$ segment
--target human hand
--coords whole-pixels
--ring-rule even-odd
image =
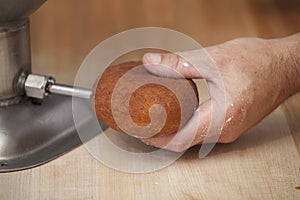
[[[145,54],[143,59],[146,69],[152,73],[160,76],[173,77],[177,76],[172,70],[177,71],[185,77],[195,79],[202,78],[206,79],[211,96],[215,97],[199,105],[193,116],[185,126],[175,134],[159,137],[141,139],[146,144],[175,151],[182,151],[194,145],[202,143],[210,125],[212,117],[212,106],[214,101],[220,105],[224,105],[224,122],[220,131],[219,143],[229,143],[234,141],[241,135],[260,121],[271,112],[280,104],[289,97],[299,91],[300,85],[299,73],[300,35],[298,34],[286,38],[267,40],[256,38],[240,38],[225,43],[199,50],[188,51],[175,54]],[[217,97],[220,91],[224,92],[225,102],[221,96]],[[159,67],[161,65],[168,67]],[[207,60],[209,55],[210,61]]]

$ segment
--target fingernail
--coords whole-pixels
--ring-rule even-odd
[[[148,53],[145,55],[147,60],[149,63],[150,64],[160,64],[161,60],[161,55],[159,54]]]

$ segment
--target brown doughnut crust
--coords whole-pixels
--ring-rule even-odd
[[[186,123],[193,114],[198,105],[198,94],[196,85],[192,80],[182,79],[175,79],[159,77],[151,74],[143,67],[139,67],[138,70],[129,81],[122,83],[121,88],[116,92],[124,96],[129,96],[129,102],[117,102],[118,107],[114,108],[120,113],[120,119],[130,116],[133,122],[137,125],[146,128],[151,123],[151,119],[149,115],[149,109],[155,104],[159,104],[164,107],[167,115],[166,122],[160,130],[155,136],[161,136],[176,133],[180,127]],[[97,81],[94,87],[94,93],[91,100],[94,106],[94,110],[98,119],[115,130],[129,134],[132,127],[130,122],[126,128],[130,131],[123,131],[117,124],[115,120],[111,109],[112,105],[112,96],[114,88],[121,77],[130,70],[138,66],[142,65],[142,62],[127,62],[124,63],[108,67]],[[154,77],[160,83],[168,83],[177,87],[179,87],[180,94],[184,99],[184,107],[181,111],[179,102],[173,92],[163,85],[150,82],[139,87],[132,93],[129,88],[133,88],[137,87],[141,80],[153,80]],[[187,90],[182,86],[187,82],[193,87],[194,94],[187,94]],[[153,120],[162,120],[163,115],[157,114]],[[123,109],[129,104],[129,109]],[[181,113],[182,110],[185,113]]]

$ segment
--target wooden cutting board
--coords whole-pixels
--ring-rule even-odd
[[[218,144],[205,159],[198,159],[199,146],[188,150],[181,158],[171,165],[156,172],[145,174],[133,174],[116,171],[98,162],[88,153],[84,147],[80,147],[65,155],[42,166],[28,170],[11,173],[0,174],[0,199],[10,200],[55,199],[200,199],[300,199],[300,95],[296,95],[277,109],[258,125],[249,131],[233,144]],[[83,1],[79,0],[66,1],[50,0],[31,19],[31,28],[33,67],[35,72],[54,75],[59,81],[66,83],[72,83],[75,77],[76,72],[82,61],[89,51],[101,41],[112,35],[124,30],[136,27],[149,26],[160,26],[177,30],[189,35],[205,46],[218,43],[241,36],[277,37],[300,31],[300,6],[297,0],[235,0],[221,1],[215,0],[207,1],[203,0],[175,1],[170,0],[134,1],[112,0],[114,1],[96,0]]]

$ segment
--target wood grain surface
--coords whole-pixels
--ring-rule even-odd
[[[98,162],[88,153],[84,147],[80,147],[57,159],[39,167],[23,171],[0,174],[0,200],[68,199],[72,200],[83,199],[225,199],[300,199],[300,94],[291,98],[260,123],[232,144],[218,144],[205,159],[198,159],[199,146],[189,150],[178,160],[170,166],[155,172],[144,174],[133,174],[120,172],[110,168]],[[233,38],[245,36],[256,36],[268,38],[285,36],[292,33],[300,31],[300,2],[296,0],[191,0],[184,1],[166,0],[50,0],[31,16],[31,33],[33,68],[34,72],[53,75],[59,82],[72,84],[79,66],[85,57],[98,43],[115,34],[132,28],[148,26],[156,26],[174,29],[190,36],[204,46],[220,43]]]

